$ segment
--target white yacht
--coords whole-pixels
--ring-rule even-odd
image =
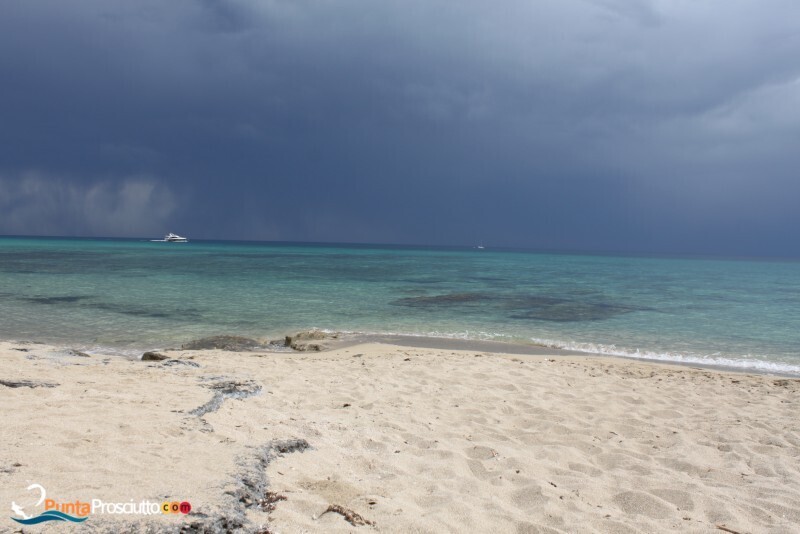
[[[150,240],[156,242],[166,242],[181,243],[185,243],[189,240],[186,238],[170,232],[163,239],[159,240]]]

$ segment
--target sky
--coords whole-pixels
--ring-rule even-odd
[[[169,231],[197,239],[221,239],[519,247],[536,249],[799,257],[800,248],[800,3],[795,0],[402,0],[137,0],[3,0],[0,4],[0,235],[159,237]]]

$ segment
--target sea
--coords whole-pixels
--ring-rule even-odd
[[[184,243],[151,242],[147,239],[99,239],[0,237],[0,339],[48,342],[88,351],[110,351],[125,355],[174,346],[207,335],[230,334],[269,339],[312,328],[335,332],[496,341],[642,359],[711,365],[755,371],[800,375],[800,261],[559,254],[486,248],[431,248],[398,246],[199,241]]]

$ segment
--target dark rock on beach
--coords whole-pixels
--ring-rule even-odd
[[[293,336],[286,336],[287,345],[294,341],[320,340],[325,339],[329,336],[325,332],[318,330],[311,330],[297,333]]]
[[[293,336],[286,336],[285,341],[285,346],[289,347],[297,351],[304,351],[319,352],[331,348],[326,344],[319,341],[332,340],[338,340],[339,334],[330,334],[317,330],[311,330],[298,333]]]
[[[146,352],[142,355],[141,360],[144,361],[158,361],[170,359],[167,355],[162,354],[158,352],[150,351],[151,352]]]
[[[239,336],[225,335],[207,337],[186,343],[181,346],[181,350],[223,350],[237,352],[244,352],[268,348],[269,347],[253,339]]]

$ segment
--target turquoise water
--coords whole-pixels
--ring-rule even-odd
[[[338,331],[402,334],[500,340],[647,358],[707,363],[800,374],[800,263],[566,255],[467,249],[427,249],[220,242],[160,243],[126,240],[0,238],[0,338],[70,344],[85,349],[110,348],[123,352],[170,346],[205,335],[228,333],[270,338],[313,327]]]

